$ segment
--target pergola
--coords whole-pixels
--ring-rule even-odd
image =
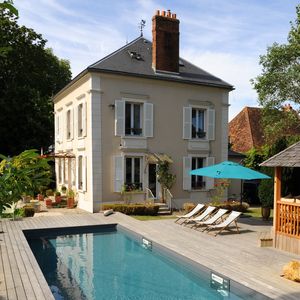
[[[273,219],[274,241],[274,246],[279,249],[295,253],[300,255],[300,200],[292,198],[283,198],[281,194],[281,185],[282,167],[288,167],[293,168],[300,167],[300,141],[299,143],[294,144],[286,149],[270,158],[261,164],[261,166],[271,167],[275,167],[274,184],[274,204]],[[300,177],[299,179],[299,185],[300,183]]]

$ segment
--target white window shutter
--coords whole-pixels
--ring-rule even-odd
[[[209,190],[213,189],[214,187],[214,178],[210,177],[205,177],[204,180],[206,183],[206,189]],[[215,158],[213,157],[207,157],[206,161],[206,165],[209,166],[214,165],[215,163]]]
[[[82,130],[83,128],[82,136],[86,136],[87,134],[87,103],[85,102],[83,103],[82,112]]]
[[[84,156],[82,158],[82,187],[83,191],[87,191],[87,158],[88,157]]]
[[[144,136],[147,137],[153,137],[153,104],[151,103],[145,103],[144,106]]]
[[[207,113],[208,115],[208,140],[215,140],[215,110],[213,109],[208,109]]]
[[[64,114],[61,112],[59,115],[59,142],[61,143],[63,142],[64,134]]]
[[[125,101],[121,100],[116,100],[115,103],[115,135],[118,136],[124,136],[125,134]]]
[[[60,127],[59,120],[59,116],[56,112],[55,117],[55,142],[59,142],[58,143],[60,142],[59,137],[59,125]]]
[[[192,161],[191,157],[183,157],[183,190],[191,190],[191,175],[189,174],[191,170]]]
[[[120,192],[122,191],[122,187],[124,183],[124,157],[120,156],[115,156],[114,159],[114,171],[115,169],[114,176],[114,191],[116,192]]]
[[[191,135],[192,117],[192,108],[190,107],[183,107],[183,139],[191,139]]]
[[[71,108],[70,111],[70,139],[73,139],[74,137],[74,108]]]

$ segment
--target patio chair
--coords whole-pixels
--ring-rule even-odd
[[[206,205],[202,204],[197,204],[195,208],[191,211],[188,213],[184,215],[179,215],[175,221],[176,224],[179,220],[183,219],[187,219],[195,215],[200,212],[200,210]]]
[[[204,221],[196,221],[194,225],[191,227],[207,226],[212,225],[219,221],[228,211],[229,210],[223,209],[219,209],[212,217]]]
[[[208,206],[200,215],[193,218],[189,218],[185,220],[181,223],[185,225],[185,226],[191,223],[194,223],[199,222],[204,220],[213,213],[213,211],[217,208],[213,206]]]
[[[232,211],[224,221],[218,224],[208,226],[207,229],[208,231],[214,229],[219,229],[219,230],[216,234],[215,232],[215,236],[220,233],[225,229],[229,227],[230,224],[234,222],[237,230],[237,233],[240,233],[237,224],[237,219],[241,214],[241,212],[233,211]]]

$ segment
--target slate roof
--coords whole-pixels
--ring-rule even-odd
[[[277,154],[260,164],[261,166],[274,167],[300,167],[300,142],[298,142]]]
[[[235,89],[232,85],[209,73],[187,61],[181,58],[179,60],[179,73],[163,72],[155,72],[152,67],[152,43],[143,37],[138,37],[138,38],[127,44],[121,48],[91,65],[79,74],[62,90],[57,94],[54,98],[64,90],[74,83],[88,72],[110,73],[136,77],[170,81],[180,82],[201,85],[219,87],[231,90]],[[140,59],[138,59],[134,56],[129,54],[134,52],[139,55]]]
[[[253,148],[260,148],[264,143],[264,135],[262,126],[261,121],[262,117],[261,108],[255,107],[245,107],[238,115],[229,122],[229,132],[230,142],[232,145],[232,150],[239,152],[244,153]]]

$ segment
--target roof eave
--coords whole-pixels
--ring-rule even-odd
[[[149,75],[134,73],[130,73],[128,72],[111,70],[95,68],[87,68],[88,71],[92,72],[101,73],[114,74],[118,75],[135,77],[142,78],[146,78],[150,79],[167,81],[184,83],[198,85],[202,85],[206,86],[222,88],[227,89],[231,91],[235,89],[233,86],[224,84],[219,84],[207,82],[203,82],[190,80],[186,80],[177,78],[163,77],[158,77],[153,75]]]

